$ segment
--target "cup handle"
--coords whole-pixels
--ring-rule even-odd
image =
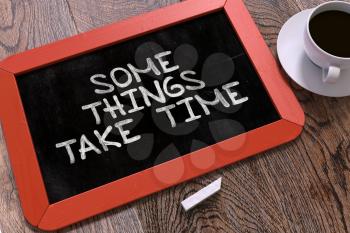
[[[323,69],[323,82],[328,83],[335,83],[338,79],[340,75],[341,71],[341,69],[339,67],[330,65],[328,69]]]

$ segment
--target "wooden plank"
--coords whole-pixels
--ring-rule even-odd
[[[116,209],[89,219],[69,227],[61,231],[63,232],[92,233],[120,232],[131,233],[142,233],[144,232],[138,217],[136,209],[132,206],[128,205],[127,206]]]
[[[15,53],[23,51],[32,48],[76,34],[76,30],[70,15],[67,3],[63,0],[59,0],[50,2],[37,0],[29,1],[16,1],[2,0],[0,4],[0,60]],[[4,232],[36,232],[25,220],[22,214],[14,180],[12,174],[5,143],[1,129],[0,136],[0,188],[0,229]]]
[[[0,2],[0,59],[16,53],[76,34],[75,26],[72,21],[67,3],[63,0],[51,1],[52,2],[38,0],[28,1],[13,1],[5,0]],[[20,206],[14,180],[12,176],[11,169],[4,139],[1,130],[0,149],[0,188],[0,227],[3,232],[36,232],[24,219]]]
[[[350,221],[349,184],[350,180],[349,165],[349,150],[350,146],[349,139],[349,97],[343,98],[328,98],[309,93],[293,82],[289,81],[303,106],[306,113],[306,125],[301,138],[283,153],[281,161],[271,159],[271,163],[278,165],[283,171],[271,171],[273,176],[284,177],[286,174],[288,178],[278,181],[278,186],[276,178],[273,184],[283,202],[283,207],[292,231],[311,232],[350,232]],[[308,1],[284,1],[279,3],[260,0],[246,0],[246,4],[264,36],[272,51],[276,54],[276,42],[279,30],[285,21],[300,10],[312,8],[323,2],[318,0]]]
[[[307,118],[305,130],[300,138],[294,142],[267,152],[262,155],[252,158],[184,184],[175,187],[142,200],[138,210],[145,232],[292,232],[349,232],[350,228],[349,155],[350,113],[349,98],[333,99],[310,94],[291,82],[293,88],[304,108]],[[245,3],[273,53],[276,54],[276,43],[278,32],[285,21],[294,14],[301,10],[313,7],[322,2],[317,0],[311,1],[299,1],[295,0],[281,1],[246,0]],[[185,214],[178,202],[219,176],[223,177],[222,191],[208,203],[201,205]]]
[[[19,0],[19,1],[2,0],[0,3],[0,20],[1,24],[0,29],[0,60],[10,55],[45,44],[76,34],[76,30],[73,22],[71,18],[68,6],[65,0],[45,1],[36,0],[30,1]]]
[[[0,2],[0,20],[5,23],[0,28],[0,57],[1,59],[15,53],[32,48],[36,47],[73,35],[77,33],[68,5],[65,0],[50,1],[18,1],[14,2],[8,1],[4,1]],[[25,220],[22,214],[17,194],[14,180],[12,174],[5,143],[1,130],[0,137],[0,176],[1,174],[0,184],[1,188],[0,193],[0,229],[4,232],[37,232]],[[99,216],[79,224],[72,226],[68,230],[73,232],[143,232],[137,216],[136,210],[132,207],[127,208],[125,207]]]
[[[122,208],[114,210],[71,227],[64,232],[142,232],[142,227],[144,232],[304,232],[350,232],[350,193],[349,189],[350,177],[350,104],[349,97],[336,99],[317,96],[301,89],[295,84],[290,82],[306,113],[306,127],[301,137],[294,142],[197,179],[161,192]],[[84,1],[68,0],[76,25],[70,18],[69,9],[64,1],[11,1],[3,0],[0,4],[0,58],[19,51],[38,46],[42,44],[80,32],[171,3],[173,0],[165,1],[114,1],[110,0],[98,1],[88,0]],[[282,24],[291,16],[301,10],[315,6],[324,0],[292,0],[280,1],[247,0],[245,2],[256,23],[274,54],[277,36]],[[33,232],[22,217],[8,160],[4,139],[0,136],[0,229],[4,232]],[[179,202],[202,187],[219,177],[223,176],[222,191],[208,201],[185,214]]]
[[[82,1],[76,0],[67,0],[70,6],[71,11],[77,27],[78,32],[82,32],[90,30],[97,27],[130,17],[143,13],[178,2],[180,0],[149,0],[145,1],[113,0],[105,0],[101,1],[89,0]]]
[[[8,0],[0,2],[0,21],[5,23],[0,28],[0,60],[12,54],[43,45],[76,34],[77,30],[70,7],[65,0],[49,1],[20,1],[12,2]],[[0,203],[6,203],[0,206],[0,229],[4,232],[37,232],[23,218],[21,211],[14,181],[12,175],[5,143],[1,131],[0,152],[0,175],[5,178],[0,180],[0,186],[3,187],[0,192]],[[117,209],[90,219],[86,221],[72,226],[67,229],[70,232],[143,232],[140,222],[137,216],[136,209],[130,206]],[[122,17],[127,17],[133,15],[172,3],[164,1],[140,4],[136,2],[123,1],[125,2],[119,6],[119,12],[124,12]],[[90,12],[92,19],[92,24],[90,29],[103,24],[99,21],[94,19],[93,15],[99,12],[108,12],[111,4],[102,4],[95,2],[95,10],[88,9],[86,12]],[[117,20],[114,18],[109,18],[104,15],[105,22],[111,22]],[[126,9],[137,9],[133,12],[123,11]],[[81,9],[85,6],[84,3],[77,8]],[[72,5],[77,7],[77,3]]]

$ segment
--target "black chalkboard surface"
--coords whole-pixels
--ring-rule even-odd
[[[138,172],[183,155],[242,133],[278,121],[280,117],[266,91],[249,58],[246,54],[225,12],[219,11],[126,41],[20,75],[16,79],[39,164],[50,204],[54,203]],[[105,132],[110,145],[102,144],[98,141]],[[212,101],[217,97],[216,103],[204,104],[203,100]],[[142,72],[151,63],[150,69]]]

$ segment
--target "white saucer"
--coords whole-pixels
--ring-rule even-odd
[[[282,66],[291,79],[292,79],[302,87],[314,93],[325,96],[334,97],[350,96],[350,69],[342,70],[341,76],[337,82],[333,84],[324,83],[322,80],[322,69],[317,66],[309,60],[304,51],[303,40],[304,32],[307,18],[312,9],[305,10],[291,17],[283,26],[279,34],[277,41],[277,51],[280,62]]]

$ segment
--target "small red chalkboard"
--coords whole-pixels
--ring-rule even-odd
[[[12,56],[0,62],[0,115],[12,167],[25,217],[32,225],[45,230],[54,230],[71,224],[243,159],[296,138],[301,132],[304,122],[304,114],[296,99],[281,75],[277,64],[242,2],[238,0],[189,0],[168,7]]]

